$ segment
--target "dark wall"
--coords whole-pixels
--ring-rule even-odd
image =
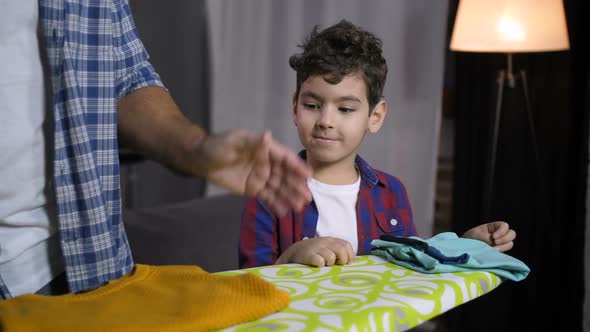
[[[585,201],[588,161],[588,117],[590,106],[585,95],[590,77],[589,66],[588,14],[590,5],[586,0],[565,0],[565,6],[572,50],[561,52],[521,54],[514,55],[514,71],[526,70],[534,134],[531,134],[523,91],[523,82],[520,78],[514,88],[504,88],[497,157],[490,213],[486,214],[483,208],[484,191],[493,117],[497,94],[496,77],[498,70],[506,67],[506,56],[498,54],[454,53],[454,68],[451,74],[454,81],[455,157],[453,223],[453,230],[459,233],[484,221],[507,220],[518,234],[514,249],[508,253],[522,260],[532,268],[528,279],[518,283],[505,283],[496,291],[448,313],[446,317],[453,331],[534,331],[539,330],[582,331],[584,285]]]
[[[130,3],[140,37],[151,57],[150,61],[154,66],[182,111],[193,121],[208,129],[209,123],[209,85],[208,37],[205,1],[193,1],[171,0],[167,1],[149,0],[132,0]],[[205,188],[204,180],[179,176],[152,161],[131,162],[127,155],[122,155],[122,183],[125,203],[127,207],[146,207],[181,201],[202,196]]]

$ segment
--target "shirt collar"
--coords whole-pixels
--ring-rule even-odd
[[[357,154],[355,158],[355,164],[359,171],[361,176],[361,180],[366,181],[370,186],[374,186],[380,184],[383,186],[387,186],[387,183],[381,180],[378,175],[372,167],[363,159]],[[299,151],[299,156],[304,160],[306,160],[306,149]]]

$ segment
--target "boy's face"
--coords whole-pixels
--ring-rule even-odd
[[[313,164],[331,164],[349,163],[353,165],[357,152],[367,131],[374,133],[378,131],[383,121],[386,111],[386,104],[381,100],[370,114],[367,96],[367,87],[360,75],[352,74],[344,77],[339,84],[331,84],[325,81],[321,75],[311,76],[301,84],[299,96],[295,96],[293,101],[294,121],[297,127],[300,140],[307,151],[307,160]]]

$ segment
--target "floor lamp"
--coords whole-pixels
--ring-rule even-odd
[[[560,51],[569,49],[569,42],[563,4],[561,0],[460,0],[451,39],[450,49],[454,51],[467,52],[498,53],[505,53],[507,58],[506,67],[498,72],[495,112],[492,121],[492,132],[482,200],[483,217],[489,220],[491,216],[491,210],[494,182],[498,137],[503,108],[502,101],[504,89],[517,87],[521,90],[525,104],[525,110],[537,165],[539,161],[538,151],[525,71],[521,70],[514,74],[512,66],[512,57],[514,53]]]

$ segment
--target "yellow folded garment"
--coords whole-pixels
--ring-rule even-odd
[[[289,294],[257,276],[248,273],[232,276],[222,276],[210,274],[196,266],[152,266],[137,264],[131,273],[91,292],[58,296],[45,296],[30,294],[23,295],[10,300],[0,301],[0,331],[8,332],[19,331],[110,331],[204,331],[222,328],[263,317],[286,307],[290,301]]]

